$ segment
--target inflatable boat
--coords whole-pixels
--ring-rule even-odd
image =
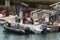
[[[14,22],[10,21],[6,22],[4,25],[4,29],[6,29],[12,31],[16,31],[14,32],[18,31],[17,32],[30,33],[40,33],[44,30],[42,29],[40,24],[35,25],[29,24],[22,24],[21,22],[19,23]]]
[[[9,26],[9,22],[8,24],[4,24],[4,29],[8,31],[10,31],[16,33],[23,33],[24,35],[25,31],[23,29],[15,28],[11,26]]]

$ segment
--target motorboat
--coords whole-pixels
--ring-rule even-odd
[[[24,24],[23,21],[23,17],[24,19],[23,14],[23,13],[22,9],[24,8],[20,9],[22,8],[18,9],[19,8],[15,9],[21,11],[18,13],[17,11],[16,15],[16,19],[18,19],[20,16],[20,22],[15,22],[15,18],[14,20],[10,20],[6,21],[7,22],[3,25],[5,25],[4,28],[9,30],[12,31],[17,31],[14,29],[16,29],[20,30],[20,28],[23,33],[41,33],[43,30],[41,26],[42,26],[42,24],[38,24],[38,21],[36,24],[35,21],[37,21],[38,20],[40,16],[39,13],[30,13],[30,16],[28,22],[30,19],[30,18],[35,19],[34,20],[34,24],[31,24],[27,23],[29,24]],[[26,16],[28,16],[27,13]],[[15,4],[15,6],[16,6],[16,5]],[[18,5],[17,4],[17,6],[18,6]],[[19,14],[19,15],[18,16],[18,14]],[[39,17],[38,18],[38,16],[39,16]],[[34,17],[35,18],[33,18],[33,17]],[[27,19],[28,19],[28,18],[27,17]],[[22,30],[23,30],[24,31],[22,31]],[[20,32],[20,31],[19,30],[19,32]]]
[[[1,25],[5,24],[6,21],[2,19],[0,19],[0,23]]]
[[[44,30],[42,29],[40,24],[35,25],[29,24],[22,24],[21,22],[19,23],[14,22],[10,21],[6,22],[4,25],[4,29],[10,30],[11,31],[15,31],[19,32],[22,31],[24,33],[40,33]],[[10,23],[10,24],[9,25],[9,23]]]
[[[22,33],[20,34],[24,33],[23,34],[26,32],[22,29],[16,28],[11,26],[10,27],[8,22],[7,24],[5,23],[3,27],[5,30],[10,31],[16,33],[20,33],[18,34]]]

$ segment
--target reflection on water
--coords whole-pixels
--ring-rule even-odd
[[[2,25],[1,27],[0,25],[0,40],[60,40],[60,33],[49,33],[45,35],[43,34],[34,34],[24,35],[20,35],[9,32],[4,30]]]

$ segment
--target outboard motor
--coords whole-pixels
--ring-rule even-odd
[[[48,24],[44,23],[42,25],[43,30],[42,32],[44,35],[47,31],[47,25]]]

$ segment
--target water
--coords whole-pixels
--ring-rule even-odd
[[[2,28],[4,27],[0,25],[0,40],[60,40],[60,32],[56,33],[49,33],[45,35],[41,34],[34,34],[24,35],[20,35],[8,32],[7,32]]]

